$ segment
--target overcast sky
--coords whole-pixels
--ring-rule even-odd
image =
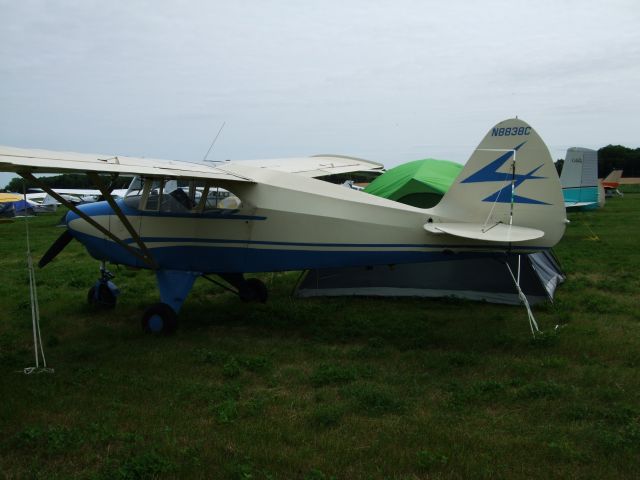
[[[611,143],[638,148],[640,120],[640,2],[636,0],[470,1],[340,0],[182,1],[0,0],[0,144],[16,146],[200,161],[222,123],[227,122],[210,157],[215,160],[261,158],[337,153],[378,160],[389,166],[419,158],[432,157],[464,162],[492,124],[516,115],[532,124],[546,142],[554,158],[563,158],[568,146],[598,148]],[[0,174],[0,188],[12,175]]]

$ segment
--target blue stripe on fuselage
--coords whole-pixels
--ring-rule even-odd
[[[222,246],[172,246],[152,248],[152,256],[163,269],[198,271],[206,273],[227,272],[237,272],[242,273],[272,271],[298,270],[312,268],[403,263],[423,262],[446,258],[450,259],[451,255],[438,252],[402,251],[365,251],[264,249]],[[97,258],[103,258],[106,254],[111,262],[142,267],[146,266],[123,248],[109,241],[94,237],[82,235],[79,239],[86,247],[90,254]]]
[[[155,247],[148,245],[155,260],[164,269],[195,271],[207,273],[226,272],[238,272],[242,273],[268,271],[298,270],[312,268],[423,262],[452,258],[450,254],[443,253],[444,250],[463,246],[431,245],[439,251],[412,251],[392,250],[393,246],[378,245],[379,250],[323,250],[283,248],[279,249],[240,247],[225,245],[215,246],[204,241],[201,246],[188,245],[163,247]],[[76,238],[83,244],[94,258],[107,260],[111,262],[145,268],[143,263],[122,247],[109,240],[75,232]],[[477,253],[478,248],[489,250],[498,246],[473,247],[466,246],[466,248],[474,248],[475,252],[456,253],[454,258],[464,258],[487,254]],[[513,250],[531,250],[533,247],[514,247]],[[426,245],[411,245],[417,248],[430,246]]]
[[[270,241],[223,239],[204,238],[192,237],[142,237],[143,241],[148,244],[157,243],[175,243],[177,247],[182,243],[200,243],[204,245],[221,244],[237,244],[241,243],[251,245],[267,245],[289,247],[353,248],[378,248],[382,249],[401,248],[412,248],[416,249],[420,248],[441,249],[494,249],[502,246],[498,244],[494,245],[444,244],[403,244],[381,243],[370,244],[360,243],[319,243],[297,242]],[[546,247],[519,247],[515,246],[511,248],[517,250],[546,249]],[[130,238],[123,241],[132,244],[136,241]]]

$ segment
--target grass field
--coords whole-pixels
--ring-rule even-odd
[[[524,308],[449,300],[401,299],[290,299],[297,273],[263,275],[272,293],[267,305],[249,305],[205,282],[198,283],[182,310],[180,330],[171,338],[143,335],[138,320],[145,306],[157,300],[153,277],[148,271],[115,270],[122,294],[115,312],[95,312],[86,305],[86,292],[98,276],[98,266],[75,241],[48,268],[37,271],[45,355],[55,374],[23,375],[22,368],[34,365],[23,220],[0,227],[0,478],[176,478],[299,479],[536,478],[639,478],[640,462],[640,195],[637,191],[608,201],[604,210],[569,215],[572,222],[556,252],[569,278],[558,290],[555,304],[533,309],[545,336],[532,341]],[[29,220],[36,259],[59,234],[57,214]]]

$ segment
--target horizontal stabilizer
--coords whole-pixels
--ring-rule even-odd
[[[508,243],[521,242],[537,239],[544,236],[544,232],[538,229],[508,225],[503,223],[499,223],[492,225],[466,223],[426,223],[423,228],[428,232],[438,234],[447,234],[458,237],[477,240],[481,240],[493,242],[504,242]]]
[[[599,203],[595,201],[591,201],[589,202],[565,202],[565,208],[582,207],[587,206],[596,205]]]

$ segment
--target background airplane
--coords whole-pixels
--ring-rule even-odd
[[[614,170],[607,175],[608,176],[601,181],[602,185],[605,191],[605,196],[610,197],[616,194],[623,197],[623,193],[618,190],[620,183],[620,179],[623,173],[623,170]]]
[[[565,205],[568,210],[593,210],[600,206],[601,199],[599,198],[598,183],[598,164],[597,151],[590,149],[578,147],[572,147],[567,150],[560,177],[563,195],[565,200]]]

